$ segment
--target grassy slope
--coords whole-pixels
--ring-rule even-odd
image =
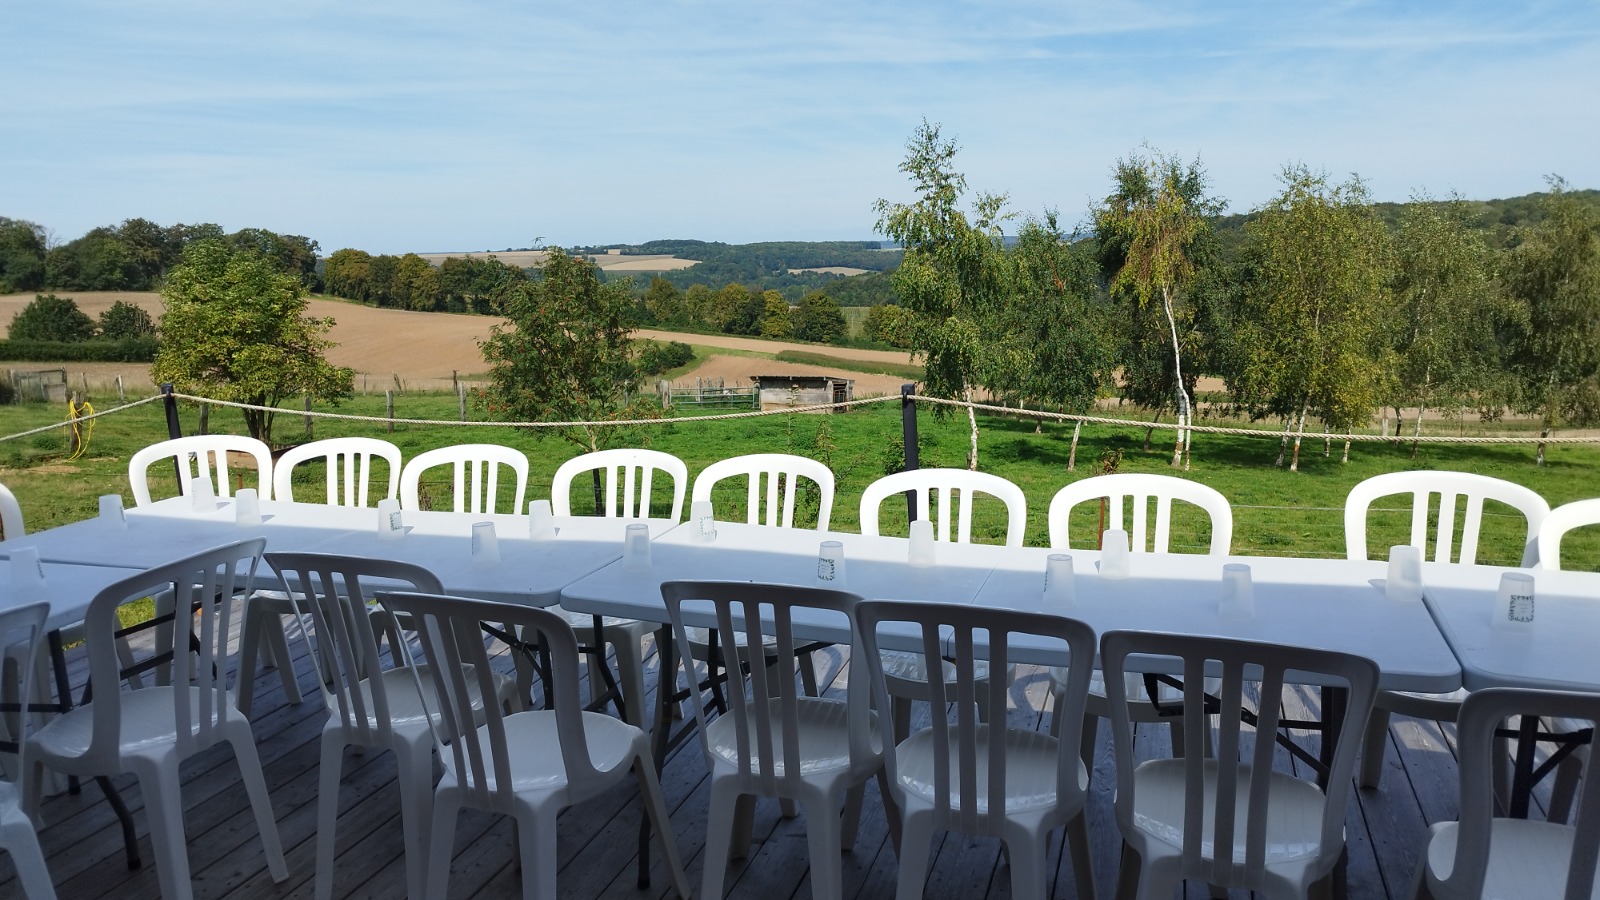
[[[1191,477],[1216,487],[1235,504],[1235,551],[1246,554],[1343,556],[1342,503],[1351,485],[1380,472],[1411,469],[1449,469],[1478,472],[1526,484],[1555,505],[1594,495],[1600,450],[1590,446],[1553,446],[1546,467],[1533,466],[1531,447],[1423,446],[1414,461],[1407,450],[1356,444],[1349,465],[1340,464],[1338,447],[1325,459],[1318,444],[1307,443],[1297,474],[1272,466],[1277,444],[1272,438],[1198,435]],[[649,446],[681,456],[693,474],[716,459],[752,452],[793,452],[816,456],[831,464],[839,479],[833,526],[846,531],[857,528],[859,494],[866,484],[898,465],[899,405],[888,403],[833,416],[799,415],[723,421],[676,420],[649,431]],[[33,530],[95,515],[97,495],[120,491],[128,501],[126,466],[132,451],[166,436],[160,405],[151,404],[98,421],[84,460],[66,461],[62,430],[0,443],[0,480],[17,493]],[[1075,473],[1065,470],[1072,429],[1050,424],[1038,435],[1031,420],[981,417],[980,467],[1021,485],[1030,502],[1027,544],[1046,544],[1046,510],[1052,494],[1065,483],[1091,474],[1103,452],[1122,450],[1121,471],[1167,472],[1168,449],[1143,450],[1143,429],[1085,427]],[[532,464],[530,497],[543,497],[555,468],[579,448],[553,435],[542,440],[511,428],[398,426],[392,437],[370,423],[318,420],[316,438],[361,433],[391,438],[409,458],[422,450],[450,443],[484,441],[515,445],[528,453]],[[923,467],[963,465],[967,437],[964,417],[937,418],[925,409],[919,417]],[[1515,563],[1521,541],[1511,517],[1490,517],[1482,557],[1483,562]],[[407,393],[396,401],[402,417],[456,419],[455,398]],[[0,435],[59,421],[56,407],[28,405],[0,408]],[[1407,512],[1393,512],[1372,519],[1374,549],[1404,540]],[[1591,528],[1563,548],[1592,569],[1600,562],[1600,534]],[[1180,518],[1175,524],[1174,549],[1195,549],[1204,542],[1198,523]],[[304,439],[302,419],[287,410],[278,417],[274,437],[282,444]],[[975,532],[992,541],[1004,525],[998,509],[981,509]],[[382,397],[349,401],[337,411],[382,416]],[[211,417],[212,431],[240,431],[238,413],[216,408]],[[1087,511],[1073,526],[1074,535],[1095,529]],[[196,410],[181,412],[185,433],[196,430]],[[152,481],[171,494],[170,479],[153,469]],[[739,509],[742,497],[719,497],[719,507]],[[884,528],[896,527],[891,503]]]

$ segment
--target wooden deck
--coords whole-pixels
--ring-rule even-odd
[[[310,897],[313,888],[318,740],[326,717],[305,659],[296,662],[306,703],[287,705],[276,671],[264,671],[258,678],[253,724],[290,872],[284,884],[272,883],[231,751],[224,744],[185,763],[183,801],[197,898]],[[1348,814],[1349,897],[1405,897],[1428,823],[1456,816],[1456,774],[1452,726],[1395,717],[1382,790],[1356,792]],[[44,801],[41,839],[58,893],[62,898],[156,898],[159,894],[138,786],[129,775],[115,779],[134,815],[145,865],[135,872],[126,867],[118,822],[96,786],[89,782],[78,795],[61,794]],[[340,801],[336,897],[400,897],[405,891],[396,771],[392,754],[346,752]],[[562,813],[559,845],[561,897],[577,900],[668,898],[671,889],[656,852],[651,887],[639,890],[635,882],[639,807],[631,781],[602,797]],[[775,803],[759,803],[750,857],[730,866],[728,897],[767,900],[810,897],[804,819],[783,820]],[[470,811],[458,822],[450,897],[517,897],[521,885],[510,822]],[[1009,897],[1008,871],[995,841],[951,834],[936,847],[926,897],[954,900]],[[692,887],[699,889],[708,785],[698,743],[690,739],[670,756],[661,779]],[[843,862],[846,898],[892,898],[897,869],[880,798],[870,789],[858,843]],[[1099,896],[1112,895],[1119,842],[1111,804],[1114,772],[1108,727],[1101,727],[1089,815]],[[1009,715],[1013,726],[1042,727],[1047,678],[1041,671],[1019,679]],[[1053,897],[1074,897],[1074,881],[1057,833],[1051,858]],[[1165,729],[1149,728],[1135,742],[1143,756],[1168,751]],[[20,896],[9,855],[0,854],[0,897]],[[840,650],[827,661],[834,691],[842,687]],[[69,656],[75,685],[83,681],[87,667],[79,652]],[[1285,703],[1314,707],[1314,698],[1296,694]],[[1191,885],[1187,896],[1207,897],[1204,886]],[[1281,765],[1291,767],[1290,755],[1280,752]]]

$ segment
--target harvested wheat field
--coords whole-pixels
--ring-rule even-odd
[[[697,260],[684,259],[664,254],[599,254],[587,257],[594,261],[597,267],[605,271],[643,273],[674,271],[688,268],[697,264]],[[548,255],[546,251],[507,251],[503,252],[457,252],[416,254],[436,266],[450,258],[483,259],[493,257],[505,264],[525,268],[541,266]]]

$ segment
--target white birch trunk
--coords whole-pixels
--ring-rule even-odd
[[[1076,453],[1078,446],[1082,423],[1080,419],[1079,421],[1075,422],[1068,462],[1067,469],[1070,472],[1075,470],[1075,463]]]
[[[973,401],[973,393],[970,385],[964,387],[965,400],[969,404],[967,408],[970,430],[969,446],[968,469],[975,472],[978,467],[978,427],[976,421],[975,411],[971,405]]]
[[[1307,413],[1304,405],[1300,411],[1293,449],[1293,454],[1290,467],[1290,471],[1298,471],[1298,460],[1300,453],[1304,432],[1305,422]]]

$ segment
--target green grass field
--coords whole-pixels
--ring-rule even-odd
[[[1346,493],[1360,480],[1382,472],[1424,469],[1466,470],[1514,481],[1540,492],[1553,506],[1600,494],[1600,449],[1592,445],[1553,445],[1546,466],[1535,466],[1531,446],[1422,446],[1413,460],[1407,447],[1357,443],[1343,465],[1337,443],[1326,457],[1321,442],[1306,442],[1298,473],[1274,467],[1276,436],[1199,435],[1194,438],[1193,468],[1184,476],[1211,485],[1230,498],[1235,514],[1234,550],[1243,554],[1343,556],[1342,504]],[[857,528],[859,494],[867,483],[900,466],[900,408],[892,402],[834,415],[784,415],[725,421],[669,420],[644,432],[644,444],[684,458],[692,475],[714,460],[751,452],[788,452],[813,456],[829,463],[839,479],[832,526],[845,531]],[[83,458],[69,460],[64,428],[0,443],[0,480],[16,492],[33,530],[96,515],[98,494],[121,493],[129,502],[126,461],[136,449],[166,437],[162,407],[156,402],[97,420]],[[1037,434],[1033,419],[982,415],[980,421],[980,468],[1018,483],[1030,500],[1027,544],[1047,544],[1046,513],[1050,499],[1063,484],[1094,474],[1103,455],[1120,452],[1120,471],[1171,473],[1166,432],[1157,432],[1151,449],[1144,450],[1144,428],[1084,427],[1075,471],[1067,471],[1071,426],[1048,423]],[[517,446],[531,458],[531,498],[546,497],[552,472],[580,448],[553,434],[540,438],[524,429],[483,426],[398,426],[390,436],[382,424],[318,419],[313,428],[317,438],[363,433],[391,439],[407,457],[449,443],[492,442]],[[967,433],[965,416],[937,417],[925,407],[918,416],[922,466],[964,466]],[[1520,556],[1519,521],[1491,504],[1480,561],[1514,565]],[[0,407],[0,436],[61,421],[64,409],[42,405]],[[396,399],[398,417],[457,419],[456,399],[449,395],[403,394]],[[1373,553],[1405,540],[1409,509],[1375,513],[1370,525]],[[1600,568],[1600,529],[1591,528],[1570,537],[1563,550],[1583,568]],[[1174,528],[1174,549],[1197,550],[1207,541],[1203,524],[1178,515]],[[305,440],[303,417],[287,409],[278,415],[273,437],[280,446]],[[980,509],[974,532],[995,541],[1004,527],[997,501]],[[382,397],[359,397],[329,410],[382,417]],[[242,419],[236,411],[216,407],[209,418],[212,432],[242,432]],[[718,497],[718,509],[742,516],[742,492]],[[1094,535],[1094,511],[1081,509],[1072,533]],[[180,418],[185,434],[197,431],[198,409],[186,404]],[[903,513],[892,503],[885,510],[885,531],[903,526]],[[156,492],[177,493],[169,475],[152,470]]]

